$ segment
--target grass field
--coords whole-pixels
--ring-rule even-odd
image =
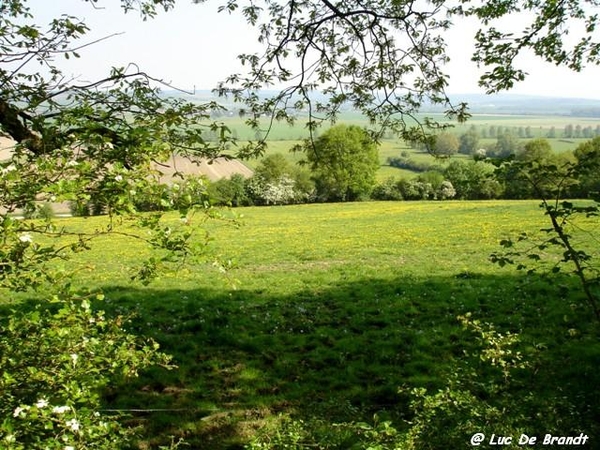
[[[374,412],[400,425],[409,417],[407,395],[397,393],[400,386],[439,388],[445,383],[449,366],[474,344],[471,336],[462,330],[455,317],[471,311],[476,318],[494,323],[500,330],[521,333],[523,353],[537,356],[535,371],[524,375],[525,389],[539,401],[539,414],[546,414],[545,400],[559,391],[566,401],[587,405],[579,410],[582,430],[599,438],[596,418],[600,412],[600,396],[598,392],[600,355],[596,328],[573,280],[563,276],[550,280],[491,265],[488,257],[499,249],[498,240],[547,226],[535,201],[519,202],[497,201],[493,202],[383,202],[252,208],[239,209],[241,227],[235,227],[225,222],[209,222],[207,228],[213,236],[211,255],[234,263],[226,277],[209,265],[182,269],[146,287],[130,283],[128,268],[146,254],[139,244],[117,236],[99,239],[90,251],[77,255],[81,287],[104,290],[107,299],[99,306],[113,313],[136,313],[129,327],[133,332],[156,338],[180,367],[174,371],[153,370],[131,384],[114,389],[109,396],[110,408],[135,409],[129,420],[144,427],[146,437],[139,448],[153,448],[173,435],[184,437],[193,449],[238,449],[284,413],[300,418],[318,417],[329,422],[371,420]],[[66,219],[61,223],[70,228],[92,230],[101,227],[105,218]],[[591,221],[583,226],[599,231]],[[64,267],[72,271],[75,261]]]

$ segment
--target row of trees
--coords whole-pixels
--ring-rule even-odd
[[[550,139],[561,138],[582,138],[589,139],[600,136],[600,125],[596,125],[595,129],[590,126],[583,127],[579,125],[566,125],[563,131],[558,130],[553,126],[546,131],[538,133],[537,137],[530,127],[506,127],[500,126],[480,127],[473,125],[465,132],[461,134],[446,132],[438,133],[428,149],[440,156],[449,156],[456,153],[475,155],[485,149],[486,155],[496,157],[505,157],[511,154],[517,153],[522,146],[520,139],[530,139],[543,136]],[[411,147],[423,150],[427,148],[427,143],[419,142],[412,142]],[[481,144],[481,139],[495,139],[496,144]]]
[[[413,161],[406,152],[402,157],[389,159],[390,165],[417,172],[417,176],[410,179],[392,177],[378,183],[376,178],[379,162],[376,144],[364,130],[356,126],[337,125],[314,141],[307,140],[294,151],[302,151],[306,158],[294,165],[282,154],[271,154],[261,161],[252,177],[246,178],[239,174],[211,183],[195,176],[171,185],[161,184],[134,196],[132,200],[137,210],[150,211],[182,210],[195,203],[238,206],[296,204],[300,203],[375,200],[519,199],[538,198],[541,193],[549,193],[556,183],[555,179],[542,179],[533,173],[544,167],[566,167],[594,157],[600,149],[600,137],[582,144],[573,152],[555,153],[547,139],[533,139],[513,150],[514,141],[499,139],[494,155],[504,157],[512,155],[508,160],[477,155],[472,159],[455,159],[445,164]],[[600,191],[600,175],[591,172],[567,176],[561,183],[562,196],[566,198],[587,198]],[[93,199],[86,202],[72,202],[73,215],[86,215],[104,213],[110,205],[98,203]]]
[[[595,158],[600,148],[600,138],[595,138],[578,147],[574,152],[556,154],[547,140],[537,139],[529,141],[518,150],[514,158],[503,162],[489,159],[455,159],[445,166],[427,163],[417,163],[406,157],[391,159],[395,166],[420,172],[414,179],[392,178],[376,183],[374,177],[375,164],[371,164],[368,170],[338,154],[339,165],[345,169],[330,172],[308,171],[306,167],[292,165],[283,155],[277,154],[266,157],[257,168],[254,177],[247,179],[239,175],[213,183],[209,188],[210,195],[217,204],[238,206],[374,199],[379,200],[390,200],[501,199],[517,199],[538,198],[540,194],[556,188],[555,176],[546,178],[536,175],[540,167],[565,167]],[[566,198],[587,198],[600,191],[600,174],[587,172],[569,176],[561,181],[562,196]],[[324,163],[314,159],[315,168]],[[354,159],[361,153],[353,153]],[[339,195],[343,190],[347,196]]]

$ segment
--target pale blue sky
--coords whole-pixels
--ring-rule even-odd
[[[154,19],[143,22],[136,13],[123,14],[117,0],[107,0],[100,2],[104,9],[94,9],[91,5],[80,0],[29,0],[32,11],[44,23],[57,14],[64,13],[84,18],[90,27],[89,41],[115,33],[125,33],[81,50],[81,60],[63,62],[68,75],[80,75],[82,80],[91,80],[106,75],[111,66],[122,66],[132,62],[137,63],[142,70],[184,89],[211,89],[228,75],[243,70],[236,58],[237,54],[260,49],[255,38],[256,32],[246,25],[239,14],[231,16],[225,13],[217,13],[217,8],[223,1],[213,0],[203,4],[193,5],[190,0],[180,0],[174,10],[160,14]],[[518,85],[510,93],[568,97],[600,98],[600,68],[594,66],[578,73],[543,62],[534,57],[524,56],[524,68],[531,74],[526,81]],[[471,24],[465,23],[446,34],[451,61],[446,70],[450,77],[450,93],[475,93],[482,92],[476,83],[481,72],[470,60],[473,35],[477,29]]]

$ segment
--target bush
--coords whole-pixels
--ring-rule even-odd
[[[0,379],[0,415],[4,418],[0,425],[0,447],[14,450],[61,449],[92,449],[112,450],[125,447],[135,431],[120,424],[118,415],[102,413],[101,393],[111,384],[137,375],[139,370],[158,364],[170,368],[168,357],[158,352],[158,345],[150,340],[144,341],[122,330],[123,317],[108,319],[102,311],[93,312],[87,299],[70,299],[61,303],[57,312],[38,308],[28,313],[13,315],[1,326],[0,343],[0,365],[2,372]]]
[[[403,200],[403,197],[397,181],[394,177],[390,177],[382,182],[375,186],[371,196],[375,200]]]
[[[423,172],[436,170],[437,172],[442,170],[439,165],[433,164],[426,162],[418,162],[406,157],[390,157],[386,160],[390,166],[403,169],[408,170],[415,172]]]
[[[211,183],[208,188],[208,194],[212,203],[216,205],[237,207],[242,206],[248,206],[253,203],[247,192],[247,179],[240,174],[234,174],[228,179],[224,178]]]

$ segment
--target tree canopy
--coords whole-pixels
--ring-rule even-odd
[[[312,0],[261,1],[225,0],[218,8],[222,13],[239,14],[257,30],[262,53],[239,55],[245,71],[233,74],[218,86],[218,92],[231,95],[246,106],[250,124],[259,127],[259,118],[266,114],[273,120],[297,121],[293,108],[309,111],[308,127],[312,130],[323,120],[334,119],[345,104],[357,108],[382,129],[394,130],[409,140],[424,139],[427,129],[444,126],[427,119],[416,125],[412,119],[423,105],[442,104],[449,116],[461,120],[468,116],[466,103],[452,104],[446,92],[448,77],[443,68],[448,61],[446,32],[466,18],[475,18],[480,24],[472,59],[485,70],[479,82],[489,93],[508,89],[528,75],[518,65],[518,55],[533,53],[544,60],[580,71],[586,63],[598,64],[600,45],[595,34],[598,20],[596,3],[584,1],[555,2],[510,0],[479,3],[464,0],[452,3],[437,0],[431,2],[358,0],[348,1]],[[159,134],[147,138],[214,155],[223,149],[213,148],[202,140],[201,127],[185,128],[182,124],[202,118],[215,105],[189,106],[177,102],[167,105],[157,103],[151,86],[159,82],[135,66],[114,70],[103,79],[81,84],[64,75],[58,63],[59,57],[78,57],[78,50],[90,43],[78,43],[89,30],[82,19],[66,16],[57,17],[45,28],[37,24],[26,0],[9,0],[0,5],[0,20],[2,24],[0,70],[0,121],[3,131],[36,153],[46,148],[82,140],[81,129],[91,130],[83,120],[95,121],[96,127],[91,138],[122,147],[145,139],[128,129],[123,121],[126,114],[155,116],[150,128]],[[175,7],[176,0],[121,0],[124,11],[138,10],[144,20]],[[281,85],[281,92],[268,98],[258,94],[259,90]],[[102,0],[83,0],[96,8]],[[520,29],[511,26],[516,22],[527,24]],[[100,105],[108,103],[112,108],[101,110]],[[40,63],[45,70],[37,70],[34,63]],[[248,147],[239,152],[246,155]]]
[[[349,126],[340,124],[327,130],[318,138],[314,141],[307,140],[303,145],[295,148],[307,154],[305,163],[309,165],[316,183],[317,195],[323,200],[329,201],[333,200],[350,201],[357,200],[370,194],[376,182],[376,173],[379,167],[378,146],[362,128],[354,125]]]
[[[475,49],[472,60],[485,69],[479,84],[490,93],[508,89],[528,75],[519,66],[519,55],[532,53],[544,60],[580,71],[587,63],[598,64],[600,46],[594,33],[599,21],[596,3],[574,0],[565,2],[525,1],[518,0],[479,2],[463,0],[451,3],[441,0],[428,2],[359,0],[343,1],[317,0],[256,1],[228,0],[220,8],[230,13],[240,10],[247,22],[257,28],[264,52],[239,56],[249,72],[232,75],[220,85],[220,93],[230,93],[247,104],[255,118],[266,113],[282,119],[295,120],[287,111],[291,107],[306,109],[310,114],[309,127],[315,127],[320,120],[334,119],[344,104],[351,104],[374,122],[400,133],[408,140],[423,136],[423,127],[410,125],[410,119],[424,105],[435,104],[445,106],[448,116],[461,120],[467,117],[467,104],[452,104],[446,92],[448,80],[443,66],[448,62],[446,32],[454,27],[460,27],[464,18],[476,18],[481,26],[475,37]],[[255,94],[257,90],[274,84],[285,86],[278,95],[265,101]],[[423,124],[424,129],[441,126],[427,119]],[[313,91],[321,91],[327,96],[323,99],[313,96]],[[515,29],[514,23],[526,23],[522,29]],[[568,32],[571,39],[563,39]]]

